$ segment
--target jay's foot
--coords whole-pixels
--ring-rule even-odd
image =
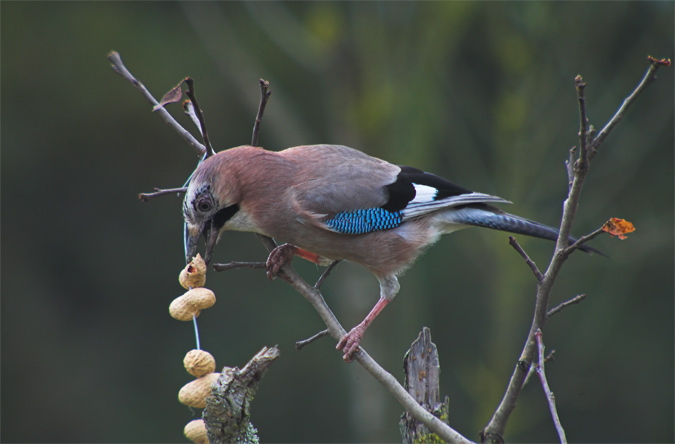
[[[365,330],[360,323],[344,336],[342,338],[338,343],[336,347],[337,350],[342,350],[344,354],[343,358],[345,362],[349,363],[353,361],[354,354],[358,351],[361,339]]]
[[[277,275],[280,269],[283,265],[292,261],[293,257],[299,249],[291,244],[282,244],[284,245],[278,246],[271,251],[266,262],[267,274],[268,279],[273,280]]]

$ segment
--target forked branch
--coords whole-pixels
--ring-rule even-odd
[[[583,237],[572,246],[568,246],[569,235],[576,212],[582,188],[592,160],[600,146],[625,113],[628,108],[655,78],[656,71],[662,66],[669,66],[671,61],[649,58],[650,66],[645,76],[635,89],[624,101],[612,118],[594,138],[594,129],[589,126],[584,92],[586,85],[580,75],[575,78],[580,120],[579,130],[580,148],[570,150],[570,158],[566,163],[570,180],[568,196],[564,203],[562,219],[555,251],[546,271],[538,282],[533,318],[527,339],[502,399],[491,419],[481,433],[481,442],[502,442],[507,423],[530,372],[538,351],[537,333],[542,331],[549,317],[569,305],[580,301],[584,297],[578,297],[549,311],[548,307],[552,287],[563,264],[572,252],[588,240],[598,235],[602,229]],[[554,414],[554,422],[559,421]],[[522,256],[527,258],[523,251]]]
[[[112,69],[135,87],[153,107],[159,104],[159,103],[146,88],[143,84],[134,77],[128,70],[123,63],[120,56],[115,50],[108,54],[108,58],[111,63]],[[192,134],[186,130],[164,109],[162,108],[155,110],[175,132],[176,131],[193,149],[199,157],[202,157],[206,151],[206,147],[192,136]]]

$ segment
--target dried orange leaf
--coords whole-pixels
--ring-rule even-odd
[[[166,104],[179,102],[182,98],[182,90],[181,86],[183,82],[182,80],[181,82],[165,94],[162,98],[158,104],[153,107],[153,112],[160,108],[164,107]]]
[[[602,229],[604,231],[608,233],[613,236],[618,236],[620,240],[626,239],[626,234],[633,232],[635,229],[634,225],[630,222],[623,219],[617,218],[612,218],[606,222]]]

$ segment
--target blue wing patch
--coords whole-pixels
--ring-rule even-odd
[[[347,234],[361,234],[396,228],[402,224],[402,215],[400,211],[389,211],[382,208],[371,208],[369,209],[364,209],[347,212],[340,212],[332,218],[325,222],[328,227],[337,232]]]

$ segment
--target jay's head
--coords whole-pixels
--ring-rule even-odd
[[[239,198],[235,184],[234,179],[227,169],[227,160],[218,154],[201,163],[191,178],[185,197],[183,205],[184,229],[184,243],[186,262],[190,261],[196,254],[200,237],[204,236],[205,242],[204,261],[209,264],[214,248],[222,231],[226,229],[226,225],[239,210]]]

